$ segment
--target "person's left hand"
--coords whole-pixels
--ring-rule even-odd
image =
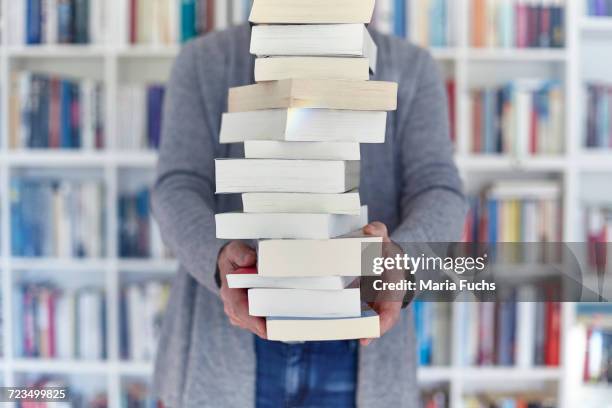
[[[369,306],[379,315],[380,323],[380,335],[381,337],[393,327],[399,320],[402,306],[402,302],[397,300],[391,301],[386,301],[382,300],[369,303]],[[399,250],[399,246],[393,245],[389,237],[386,225],[380,222],[372,222],[363,228],[364,235],[380,237],[383,239],[383,246],[384,252],[388,252],[393,248]],[[363,347],[369,345],[374,339],[360,339],[360,343]],[[382,253],[384,257],[393,256],[392,254]]]

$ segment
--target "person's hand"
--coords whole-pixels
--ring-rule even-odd
[[[264,318],[249,315],[247,289],[229,289],[227,283],[227,274],[239,272],[239,270],[246,268],[255,268],[257,259],[256,252],[242,241],[232,241],[224,247],[219,254],[217,263],[221,280],[220,296],[224,305],[224,310],[232,325],[249,331],[264,339],[266,338],[266,326]]]
[[[380,323],[380,333],[381,337],[387,332],[399,321],[402,304],[402,301],[392,300],[381,300],[369,303],[369,306],[379,315]],[[380,237],[383,239],[383,246],[384,252],[399,250],[392,242],[389,237],[386,225],[380,222],[372,222],[363,228],[364,235]],[[369,345],[374,339],[361,339],[359,343],[363,346]],[[388,253],[383,253],[383,256],[393,256]]]

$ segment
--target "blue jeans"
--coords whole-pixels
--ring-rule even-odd
[[[349,408],[355,407],[357,372],[357,356],[358,346],[357,341],[343,341],[311,342],[291,344],[262,340],[256,336],[255,345],[257,358],[256,371],[256,408],[328,407]]]

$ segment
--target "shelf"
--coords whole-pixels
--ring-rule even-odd
[[[417,378],[419,383],[446,382],[450,382],[453,378],[454,368],[452,367],[419,367],[417,373]]]
[[[577,156],[577,161],[580,169],[586,171],[612,171],[612,149],[608,150],[600,149],[593,149],[591,150],[585,149]]]
[[[459,52],[459,48],[448,47],[450,48],[434,48],[430,49],[432,56],[437,60],[453,60],[458,58]]]
[[[121,259],[118,263],[118,270],[123,273],[135,273],[169,275],[175,274],[178,269],[178,263],[176,260],[162,259]]]
[[[105,259],[73,259],[51,258],[28,258],[14,257],[9,259],[10,269],[22,271],[33,270],[58,271],[103,271],[107,268],[109,260]]]
[[[151,362],[133,362],[135,361],[125,362],[123,361],[118,363],[118,370],[121,375],[132,376],[149,376],[153,375],[154,369],[154,364]]]
[[[468,59],[476,61],[531,61],[554,62],[563,62],[567,60],[568,54],[565,49],[554,49],[532,48],[519,49],[515,48],[469,48],[467,52]]]
[[[106,150],[90,151],[60,149],[54,150],[48,149],[30,150],[20,149],[18,150],[12,150],[6,153],[0,153],[0,161],[5,161],[9,166],[16,167],[54,167],[58,168],[69,167],[85,167],[90,168],[103,167],[106,165],[112,165],[124,167],[142,167],[149,168],[155,166],[157,162],[157,152],[151,150],[135,151],[110,151]]]
[[[6,52],[9,57],[24,58],[103,58],[106,54],[106,47],[99,45],[31,45],[27,46],[11,46],[7,47]]]
[[[588,32],[592,32],[607,33],[612,34],[612,17],[584,17],[580,23],[580,27],[582,31]]]
[[[94,361],[64,360],[19,358],[12,361],[12,365],[14,370],[19,372],[46,373],[79,374],[107,374],[109,365],[108,362],[103,360]]]
[[[155,46],[133,45],[118,50],[116,55],[122,58],[167,58],[171,59],[176,57],[181,49],[180,45]]]
[[[497,155],[460,155],[456,157],[457,164],[461,170],[466,171],[564,171],[567,167],[567,160],[565,156],[544,156],[540,157],[536,156],[522,158]]]
[[[467,367],[456,370],[462,381],[475,381],[481,383],[505,381],[553,381],[560,380],[562,375],[562,369],[555,367],[530,367],[526,368],[508,367]]]

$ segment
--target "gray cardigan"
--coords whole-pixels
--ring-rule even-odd
[[[162,332],[156,364],[154,390],[168,407],[233,407],[242,408],[254,406],[255,382],[255,359],[253,335],[231,326],[225,316],[214,277],[217,255],[224,242],[215,238],[214,213],[241,209],[240,195],[215,195],[214,158],[243,156],[242,144],[220,145],[218,139],[221,115],[227,108],[227,88],[253,83],[254,58],[249,54],[250,29],[247,24],[226,31],[210,34],[185,45],[175,64],[168,86],[157,180],[153,194],[153,209],[165,242],[176,254],[181,266],[175,279]],[[460,179],[452,158],[445,92],[436,63],[427,52],[399,39],[373,33],[373,37],[379,48],[378,71],[373,79],[399,82],[398,111],[389,114],[385,144],[362,145],[361,199],[369,208],[370,219],[384,222],[392,232],[392,239],[397,242],[414,242],[452,241],[459,238],[464,217],[465,206]],[[357,399],[359,407],[416,407],[418,395],[416,380],[416,354],[412,312],[409,307],[397,325],[382,338],[360,350]]]

